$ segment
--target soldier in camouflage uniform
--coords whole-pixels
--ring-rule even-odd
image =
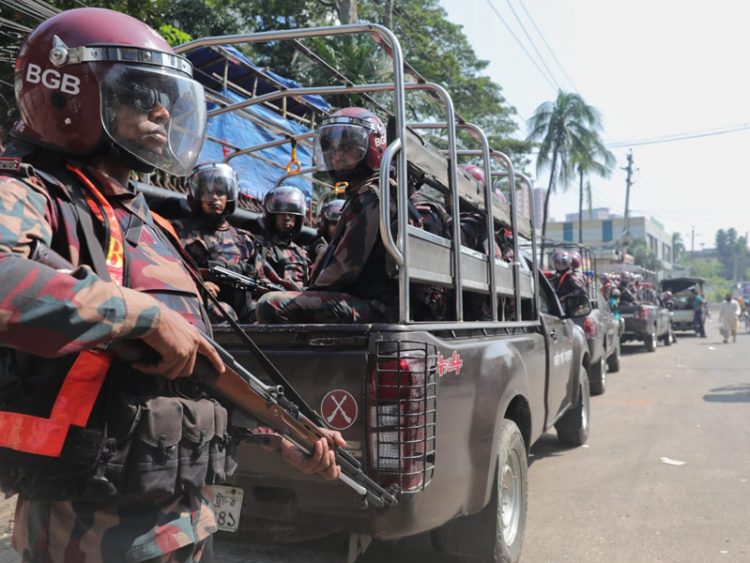
[[[212,277],[210,270],[212,266],[220,266],[249,277],[255,277],[255,245],[252,235],[247,231],[236,228],[229,223],[228,217],[235,211],[238,197],[239,182],[236,172],[226,163],[208,163],[197,166],[188,180],[188,199],[192,212],[192,218],[177,224],[177,230],[185,248],[206,276],[206,286],[213,296],[221,300],[230,313],[234,313],[240,322],[254,322],[254,305],[249,292],[222,281],[219,277]],[[211,313],[211,321],[223,321],[222,316]]]
[[[268,278],[271,282],[292,290],[299,290],[308,285],[308,272],[310,263],[307,252],[293,240],[301,231],[306,205],[304,194],[298,188],[291,186],[279,186],[267,192],[263,203],[265,236],[259,237],[256,267],[260,275]]]
[[[315,241],[308,246],[307,251],[312,265],[321,257],[332,240],[336,227],[340,218],[342,209],[345,202],[343,199],[335,199],[325,203],[321,208],[318,214],[317,223],[317,237]]]
[[[336,181],[347,182],[345,203],[330,246],[312,271],[310,287],[306,292],[269,293],[262,297],[257,304],[258,322],[283,323],[391,322],[397,319],[397,283],[395,277],[395,267],[388,258],[379,233],[380,204],[377,172],[386,144],[385,128],[378,117],[365,109],[352,107],[339,110],[321,122],[316,140],[316,161],[320,169],[330,171]]]
[[[198,354],[205,355],[218,372],[225,370],[219,356],[200,332],[210,330],[189,269],[141,195],[134,194],[127,181],[132,171],[158,168],[172,174],[187,175],[201,146],[205,124],[203,88],[191,78],[191,66],[152,29],[124,14],[91,7],[63,12],[47,20],[29,35],[16,62],[16,94],[21,118],[13,132],[15,138],[0,161],[0,299],[3,321],[0,327],[0,352],[4,368],[0,380],[0,488],[7,494],[18,493],[13,544],[25,562],[200,561],[210,550],[210,535],[217,529],[209,483],[232,471],[224,407],[199,393],[176,393],[170,381],[191,374]],[[278,444],[283,457],[304,472],[319,472],[332,479],[339,473],[327,441],[322,438],[309,458],[284,439]],[[101,349],[119,340],[142,340],[161,357],[156,363],[128,363]],[[342,446],[341,436],[328,433],[332,441]]]

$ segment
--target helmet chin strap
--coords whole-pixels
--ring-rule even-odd
[[[107,136],[104,141],[104,148],[103,152],[109,157],[121,163],[128,168],[139,173],[150,173],[154,171],[155,166],[146,163],[133,155],[128,151],[124,149]]]
[[[331,171],[331,175],[336,182],[343,181],[350,182],[367,178],[372,174],[372,170],[365,164],[365,159],[363,158],[354,169],[343,171],[334,170],[336,171]]]

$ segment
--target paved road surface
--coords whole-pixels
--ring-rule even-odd
[[[646,354],[639,345],[626,346],[620,374],[610,374],[605,395],[592,399],[592,431],[586,448],[562,450],[553,434],[545,435],[531,451],[529,516],[522,562],[526,563],[569,562],[750,562],[750,419],[750,335],[740,334],[737,344],[722,344],[716,327],[709,325],[709,338],[682,337],[677,345]],[[217,562],[333,562],[332,554],[308,549],[256,547],[218,541]],[[426,536],[393,544],[375,543],[359,561],[397,563],[419,561],[453,563],[459,560],[433,551]],[[0,563],[16,561],[7,554],[9,502],[0,502]]]

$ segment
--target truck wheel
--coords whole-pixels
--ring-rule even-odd
[[[650,332],[647,336],[644,342],[645,347],[646,351],[650,352],[654,352],[657,347],[657,337],[655,332]]]
[[[614,352],[607,358],[607,364],[608,372],[613,373],[617,373],[620,369],[620,344],[616,344]]]
[[[589,382],[587,377],[581,377],[577,402],[569,411],[565,413],[555,425],[560,442],[566,446],[575,447],[583,445],[587,440],[589,432],[590,404],[590,395]]]
[[[462,517],[452,521],[432,532],[431,537],[434,547],[439,550],[467,556],[466,561],[482,561],[486,563],[516,563],[520,558],[525,530],[528,500],[528,483],[527,476],[528,468],[526,448],[520,431],[513,421],[505,419],[500,424],[496,474],[490,501],[486,507],[476,514]]]
[[[662,339],[663,342],[665,346],[671,346],[674,338],[673,335],[672,327],[670,326],[667,333],[666,333]]]
[[[603,356],[596,364],[589,367],[590,394],[593,396],[604,394],[606,387],[606,371]]]

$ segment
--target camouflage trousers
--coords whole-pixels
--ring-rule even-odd
[[[32,501],[19,497],[14,521],[13,548],[20,554],[23,563],[128,563],[135,562],[158,563],[209,563],[212,557],[212,535],[217,528],[212,506],[213,494],[208,487],[201,492],[187,493],[157,500],[151,499],[133,500],[127,503],[110,504],[69,501]]]
[[[265,295],[259,300],[256,306],[256,314],[259,323],[272,324],[299,323],[358,323],[391,322],[395,321],[395,313],[378,301],[362,299],[346,293],[317,291],[305,291],[303,292],[272,292]]]

